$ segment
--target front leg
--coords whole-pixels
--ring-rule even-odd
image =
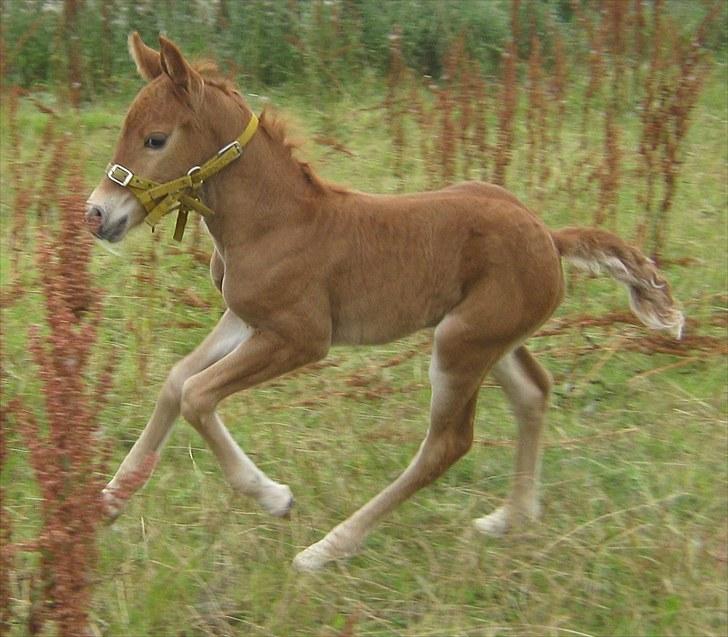
[[[215,328],[195,350],[175,365],[169,374],[161,390],[153,413],[145,428],[104,491],[103,498],[108,515],[113,518],[118,515],[131,495],[142,486],[153,469],[166,439],[179,413],[183,387],[186,380],[227,355],[241,343],[252,336],[253,330],[228,309]]]
[[[262,507],[274,515],[285,516],[294,502],[288,487],[274,482],[258,469],[230,435],[216,411],[217,405],[225,398],[237,392],[281,375],[300,366],[322,358],[328,349],[328,342],[321,342],[319,347],[311,347],[310,343],[298,344],[271,331],[256,331],[251,338],[242,343],[231,353],[206,369],[188,379],[184,384],[182,392],[181,411],[183,416],[203,437],[215,455],[228,481],[234,490],[257,500]]]

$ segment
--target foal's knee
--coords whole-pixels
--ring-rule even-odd
[[[179,409],[181,401],[184,383],[189,378],[189,374],[187,374],[181,361],[175,364],[169,373],[164,383],[160,392],[160,398],[169,403],[172,408]]]
[[[180,408],[182,417],[197,429],[202,426],[203,418],[214,411],[215,406],[203,392],[199,388],[192,378],[184,382],[181,394]]]

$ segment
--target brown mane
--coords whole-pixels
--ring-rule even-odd
[[[302,140],[292,138],[290,134],[290,124],[281,113],[266,104],[260,116],[260,126],[270,138],[279,144],[286,152],[288,157],[295,162],[308,182],[320,193],[331,191],[342,193],[348,192],[348,188],[326,181],[318,176],[309,162],[300,159],[295,155],[302,145]],[[194,63],[194,68],[202,77],[206,85],[215,87],[247,106],[241,94],[232,80],[221,73],[216,63],[209,60],[201,60]]]
[[[292,138],[289,133],[290,127],[289,123],[283,115],[270,106],[265,106],[260,117],[260,126],[268,135],[272,139],[281,145],[291,159],[296,163],[308,182],[319,192],[332,191],[342,193],[348,192],[347,188],[323,179],[318,176],[309,162],[300,159],[294,154],[301,148],[303,140]]]
[[[218,88],[227,94],[231,95],[238,92],[236,87],[233,81],[222,73],[217,65],[214,61],[206,59],[202,59],[195,62],[193,65],[194,70],[201,75],[206,84]]]

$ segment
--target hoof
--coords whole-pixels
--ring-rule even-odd
[[[331,560],[323,550],[320,550],[319,544],[315,544],[300,552],[295,557],[292,564],[295,569],[300,572],[315,572],[324,568]]]
[[[500,507],[488,515],[475,519],[473,522],[475,529],[484,534],[495,537],[501,537],[513,530],[522,530],[538,520],[541,516],[541,511],[539,503],[535,502],[521,507],[515,507],[509,503]]]
[[[358,553],[358,546],[352,548],[346,549],[336,546],[335,542],[328,535],[318,542],[310,546],[296,555],[293,561],[293,567],[300,572],[314,572],[319,571],[332,562],[349,558]]]
[[[258,499],[264,510],[274,517],[286,518],[290,518],[290,514],[295,502],[293,495],[288,485],[274,484],[266,490],[265,494]]]
[[[126,500],[116,495],[115,491],[116,490],[108,487],[103,489],[101,497],[102,504],[102,508],[108,523],[111,523],[117,519],[123,510],[126,504]]]
[[[495,537],[501,537],[507,533],[510,529],[510,518],[508,508],[503,506],[488,515],[475,519],[473,523],[476,530],[483,534]]]

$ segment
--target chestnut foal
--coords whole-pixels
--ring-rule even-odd
[[[181,413],[211,447],[233,489],[256,499],[269,514],[285,516],[294,502],[289,488],[270,479],[240,449],[215,411],[224,398],[324,357],[333,344],[382,344],[426,327],[435,327],[430,374],[432,394],[429,430],[413,461],[395,481],[319,541],[295,556],[294,566],[310,571],[355,552],[375,523],[418,490],[433,481],[470,449],[478,390],[485,375],[491,372],[510,400],[519,428],[514,486],[504,506],[474,522],[479,531],[496,535],[539,515],[538,487],[543,423],[550,387],[549,376],[523,344],[556,310],[564,291],[561,257],[592,270],[602,269],[627,286],[633,311],[649,327],[669,330],[679,337],[683,321],[663,277],[647,258],[612,234],[601,230],[572,228],[553,232],[514,196],[500,187],[478,182],[461,183],[435,192],[390,196],[361,193],[325,183],[307,165],[295,159],[281,123],[265,112],[259,123],[239,93],[210,66],[192,67],[172,42],[160,37],[161,51],[154,51],[133,33],[129,50],[146,84],[128,110],[111,168],[89,199],[88,217],[98,238],[119,242],[131,227],[179,211],[182,231],[188,210],[201,211],[215,246],[210,272],[228,307],[219,323],[199,347],[173,367],[162,388],[150,421],[104,492],[110,515],[117,515],[129,494],[124,485],[159,453],[175,419]]]

